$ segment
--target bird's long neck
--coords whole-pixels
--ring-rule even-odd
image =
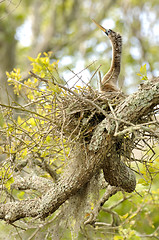
[[[120,71],[121,56],[122,48],[122,39],[121,35],[114,32],[116,34],[110,38],[110,39],[112,43],[112,59],[111,66],[109,70],[104,76],[102,80],[102,84],[101,89],[102,90],[106,89],[105,90],[109,87],[112,88],[112,92],[114,90],[115,92],[118,88],[117,87],[117,82]],[[110,85],[111,83],[111,87]]]

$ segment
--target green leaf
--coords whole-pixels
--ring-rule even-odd
[[[141,75],[147,75],[146,64],[144,64],[144,65],[140,67],[140,71]]]
[[[13,177],[12,177],[10,178],[9,178],[5,184],[5,186],[9,191],[11,186],[11,185],[14,181]]]
[[[148,78],[147,77],[147,73],[146,64],[144,64],[144,65],[140,67],[140,72],[136,74],[141,77],[141,80],[147,80]]]
[[[114,236],[113,240],[121,240],[125,239],[121,236],[118,235]]]
[[[149,184],[149,182],[144,180],[145,179],[139,179],[138,182],[138,184],[142,184],[144,186],[148,186]]]

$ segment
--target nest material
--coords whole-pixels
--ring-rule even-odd
[[[60,97],[60,102],[58,105],[60,109],[58,117],[58,123],[62,126],[64,130],[64,134],[73,138],[84,139],[89,142],[95,128],[106,116],[105,114],[111,113],[110,104],[114,110],[118,104],[125,98],[124,94],[120,92],[102,93],[95,91],[90,87],[74,95],[72,94],[64,94],[63,97]]]

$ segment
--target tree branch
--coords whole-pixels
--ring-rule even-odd
[[[70,159],[74,159],[75,164],[76,164],[72,171],[63,174],[63,178],[57,183],[53,183],[52,186],[48,184],[47,192],[44,192],[41,198],[6,203],[0,205],[0,219],[3,219],[10,223],[11,223],[21,218],[28,217],[41,217],[43,218],[56,211],[66,200],[80,189],[102,168],[104,171],[106,181],[111,185],[122,188],[126,191],[130,192],[134,190],[136,185],[135,175],[124,163],[120,161],[120,157],[116,147],[119,140],[117,137],[113,136],[115,131],[116,121],[111,118],[111,113],[108,119],[105,118],[96,128],[91,139],[90,143],[84,150],[82,145],[77,142],[76,148],[76,152],[71,153]],[[139,124],[142,117],[152,112],[153,108],[159,103],[159,77],[153,81],[146,81],[138,92],[127,97],[124,101],[119,104],[114,111],[115,115],[119,119],[124,120],[118,122],[118,130],[122,131],[125,125],[123,121],[127,121],[135,124]],[[38,183],[37,186],[32,188],[37,189],[38,187]],[[29,178],[27,183],[29,185]]]
[[[91,211],[90,216],[84,223],[85,225],[90,224],[94,224],[98,215],[99,212],[106,201],[108,201],[108,200],[111,196],[116,194],[120,189],[116,187],[110,186],[110,184],[107,188],[105,193],[98,203],[96,205],[92,212]]]
[[[47,189],[52,187],[53,183],[51,180],[45,178],[39,177],[35,175],[28,175],[30,176],[20,177],[22,176],[17,176],[14,181],[14,182],[11,187],[12,187],[12,189],[22,190],[26,190],[31,189],[36,190],[42,193],[47,191]]]

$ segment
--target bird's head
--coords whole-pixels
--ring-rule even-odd
[[[93,18],[92,21],[107,35],[113,44],[115,41],[121,40],[121,37],[119,33],[117,33],[110,29],[106,29],[95,21]]]
[[[94,19],[91,20],[106,34],[110,39],[114,37],[117,33],[110,29],[106,29],[95,21]]]

